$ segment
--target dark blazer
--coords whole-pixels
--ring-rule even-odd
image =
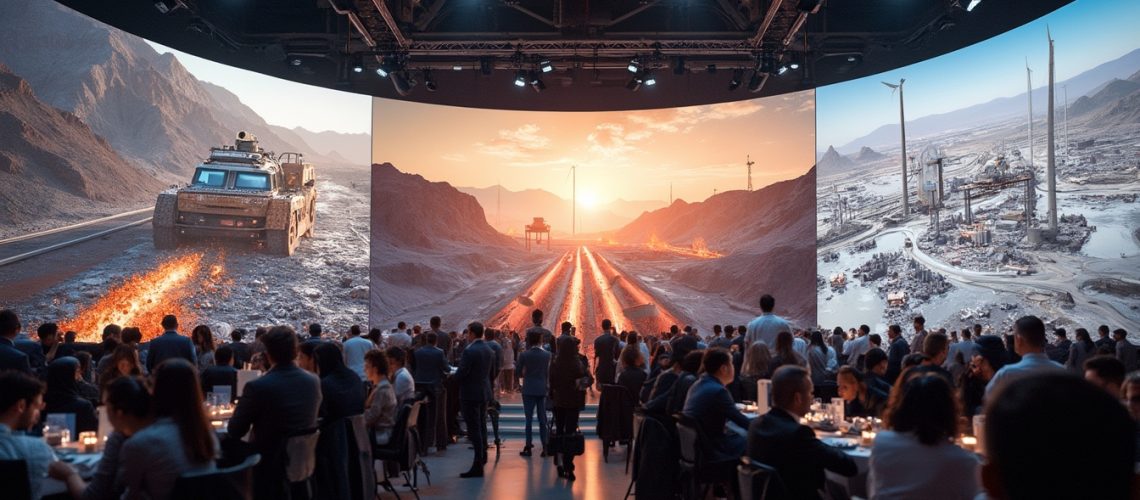
[[[677,380],[671,388],[665,410],[667,415],[671,415],[675,413],[683,410],[690,389],[696,382],[698,378],[696,374],[682,371]]]
[[[457,371],[455,375],[459,385],[459,397],[461,401],[470,401],[483,402],[492,400],[492,389],[490,381],[491,371],[494,364],[494,350],[481,338],[471,343],[463,350]]]
[[[450,366],[443,351],[439,347],[427,345],[413,351],[414,364],[413,377],[416,383],[438,385],[442,384],[447,375],[450,373]]]
[[[231,398],[236,398],[237,394],[236,390],[238,370],[231,366],[215,366],[208,366],[200,375],[201,383],[203,392],[213,392],[211,387],[220,386],[229,386],[231,389]]]
[[[320,416],[324,419],[336,419],[363,414],[365,399],[365,386],[357,374],[347,367],[343,367],[331,373],[323,373],[320,381],[321,395]]]
[[[292,363],[275,365],[259,379],[250,382],[244,387],[242,395],[228,426],[228,435],[232,438],[242,438],[253,428],[252,443],[259,452],[276,454],[289,436],[308,429],[316,428],[318,412],[322,398],[319,379]]]
[[[888,367],[885,376],[886,380],[893,384],[901,372],[901,364],[903,360],[910,352],[909,345],[901,335],[889,344],[888,359]]]
[[[543,397],[547,395],[549,390],[549,371],[552,355],[547,351],[538,347],[532,347],[520,353],[516,369],[518,376],[523,379],[522,388],[522,396],[530,396]]]
[[[682,411],[685,415],[694,419],[703,429],[705,435],[712,441],[708,446],[716,452],[718,458],[739,458],[743,443],[734,433],[731,437],[725,433],[726,421],[731,420],[742,428],[748,428],[750,421],[737,409],[729,392],[721,382],[710,375],[706,374],[701,376],[688,392]],[[733,438],[737,439],[735,447],[730,443]]]
[[[795,417],[780,408],[774,408],[766,414],[754,420],[748,428],[748,453],[752,460],[774,467],[778,471],[790,499],[821,499],[818,491],[824,484],[824,470],[831,470],[845,476],[854,476],[857,472],[857,465],[841,450],[827,446],[818,439],[810,428],[799,423]]]
[[[646,411],[665,415],[669,400],[672,393],[673,386],[680,377],[680,374],[670,369],[659,374],[644,406]]]
[[[617,376],[617,384],[626,387],[631,398],[638,399],[641,392],[642,387],[646,380],[647,376],[644,370],[634,367],[628,367]]]
[[[197,367],[197,358],[194,346],[189,337],[182,336],[175,331],[167,331],[149,342],[149,352],[146,358],[146,367],[148,372],[152,372],[154,367],[167,359],[174,358],[184,359]]]
[[[232,342],[227,345],[232,349],[235,367],[240,368],[244,366],[244,364],[250,361],[252,354],[250,345],[244,342],[238,341],[240,342]]]
[[[28,356],[16,348],[12,340],[7,338],[0,337],[0,371],[9,370],[21,371],[30,374],[32,373]]]

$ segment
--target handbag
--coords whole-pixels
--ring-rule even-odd
[[[584,436],[580,431],[568,434],[553,434],[548,437],[547,449],[548,453],[568,454],[574,456],[579,456],[584,454],[585,441]]]

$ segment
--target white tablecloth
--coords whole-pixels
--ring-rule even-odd
[[[74,460],[69,463],[85,480],[90,479],[94,473],[102,456],[102,452],[96,453],[78,453],[74,455]],[[67,485],[63,482],[49,477],[44,479],[42,494],[45,496],[67,493]]]

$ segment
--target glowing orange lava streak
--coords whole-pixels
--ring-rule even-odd
[[[581,257],[581,247],[576,249],[575,258],[575,264],[568,291],[569,304],[564,309],[561,321],[569,321],[581,329],[581,319],[582,303],[585,293],[583,283]]]
[[[608,282],[607,276],[602,273],[592,253],[587,247],[583,247],[584,253],[589,263],[602,303],[606,317],[612,321],[614,328],[618,331],[629,328],[632,324],[624,315],[623,308],[619,303]]]
[[[599,253],[597,257],[600,267],[612,275],[622,275],[622,279],[617,282],[617,286],[621,289],[632,302],[629,306],[648,304],[655,304],[657,311],[656,323],[653,327],[655,331],[663,331],[671,325],[682,323],[657,300],[653,297],[638,284],[616,268],[605,256]]]
[[[560,256],[534,284],[524,296],[532,301],[529,306],[521,302],[517,299],[513,300],[491,318],[490,325],[501,325],[505,324],[507,329],[514,329],[522,331],[529,327],[531,323],[531,311],[536,308],[542,309],[542,304],[550,301],[550,289],[556,279],[562,275],[566,266],[566,262],[569,258],[569,251]]]
[[[79,341],[100,342],[102,327],[112,323],[122,326],[137,326],[142,329],[145,341],[161,332],[160,322],[163,315],[172,314],[178,316],[182,324],[192,324],[183,305],[184,300],[193,291],[182,285],[199,273],[203,256],[200,252],[167,260],[150,272],[134,275],[118,286],[110,290],[93,304],[79,312],[76,316],[60,323],[61,330],[76,331]]]

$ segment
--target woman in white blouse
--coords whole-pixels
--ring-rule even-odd
[[[886,430],[877,435],[871,453],[870,463],[869,492],[872,500],[906,499],[940,500],[971,499],[982,492],[978,478],[980,462],[975,454],[954,444],[960,413],[951,383],[938,373],[915,367],[903,373],[904,384],[891,397],[883,416]]]

